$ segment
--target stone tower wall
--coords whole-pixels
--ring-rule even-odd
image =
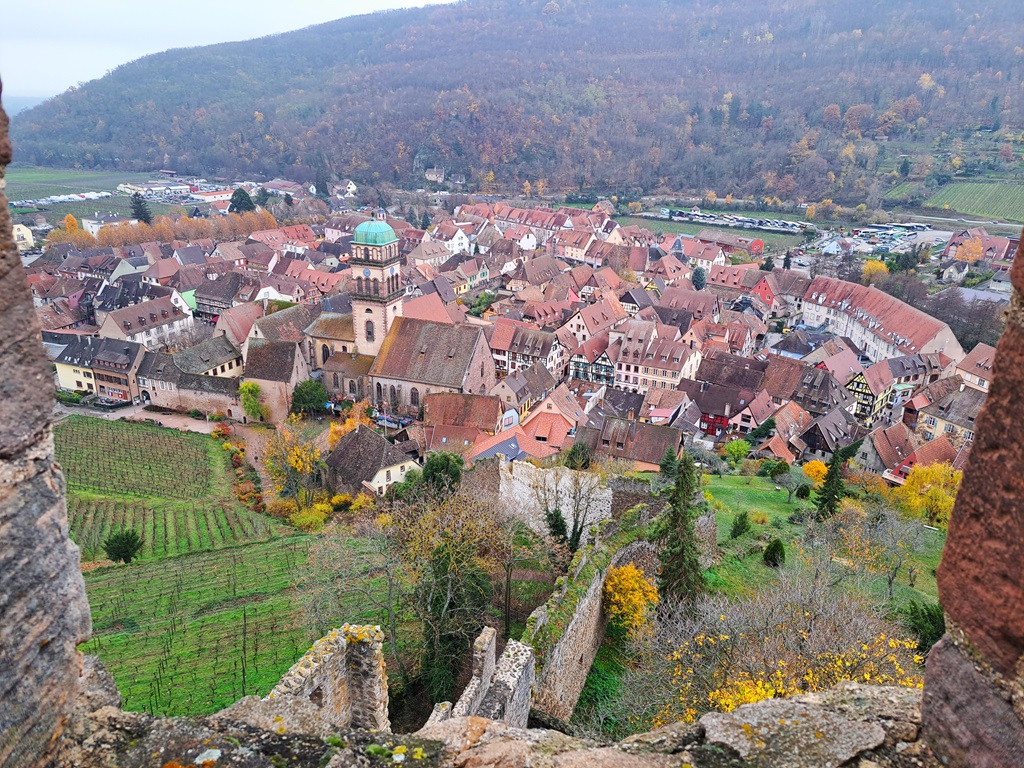
[[[76,692],[83,659],[76,647],[87,639],[92,629],[77,547],[70,541],[62,471],[54,459],[51,421],[54,404],[54,387],[20,258],[12,237],[12,226],[6,198],[0,193],[0,429],[0,766],[29,766],[48,763],[56,741],[65,727]],[[7,116],[0,109],[0,180],[11,157]]]

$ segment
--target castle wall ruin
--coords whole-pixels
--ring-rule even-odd
[[[317,641],[289,670],[263,701],[275,701],[292,698],[308,701],[318,709],[321,717],[334,728],[361,728],[380,731],[390,731],[388,711],[388,685],[382,649],[384,636],[379,627],[344,625]]]

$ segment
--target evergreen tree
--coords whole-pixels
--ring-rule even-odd
[[[108,558],[116,562],[130,563],[142,549],[143,541],[140,535],[134,529],[125,529],[114,533],[103,542],[103,548]]]
[[[284,197],[284,201],[287,206],[291,208],[294,204],[294,199],[290,193],[286,193]]]
[[[316,197],[326,202],[330,198],[329,189],[329,183],[326,169],[321,165],[316,171],[314,184]]]
[[[255,204],[260,207],[265,207],[269,201],[270,195],[266,188],[260,187],[254,199]]]
[[[703,572],[700,566],[698,548],[693,518],[693,503],[698,484],[695,466],[691,456],[684,454],[680,460],[674,486],[669,499],[669,506],[663,515],[659,537],[664,543],[659,555],[661,569],[658,578],[658,590],[663,599],[674,598],[684,601],[691,601],[706,589]]]
[[[755,440],[766,439],[775,429],[776,423],[774,418],[769,418],[749,433],[749,437]]]
[[[142,196],[140,193],[136,192],[130,196],[131,216],[140,222],[148,225],[152,223],[152,214],[147,201]]]
[[[249,194],[242,188],[240,187],[235,189],[231,197],[229,207],[229,213],[243,213],[255,210],[256,206]]]
[[[818,518],[822,520],[831,518],[838,512],[841,501],[845,493],[845,486],[842,476],[842,469],[845,459],[841,451],[837,451],[833,456],[828,465],[827,471],[815,499],[815,503]]]
[[[572,470],[583,471],[589,469],[593,461],[593,450],[587,445],[580,442],[575,442],[571,448],[566,453],[564,457],[564,465]]]
[[[760,269],[762,271],[770,272],[775,269],[775,265],[772,257],[770,256],[761,264]]]
[[[784,260],[783,265],[783,269],[787,270],[791,269],[792,265],[792,259],[791,252],[787,250]]]
[[[420,222],[420,229],[426,230],[430,227],[431,223],[431,218],[428,211],[424,210]]]
[[[695,289],[699,291],[704,289],[706,286],[707,276],[705,270],[701,267],[697,267],[693,272],[691,279],[691,281]]]
[[[673,479],[677,476],[678,461],[675,450],[670,447],[666,451],[659,465],[660,471],[664,479]]]
[[[900,164],[898,171],[900,176],[904,178],[908,177],[911,170],[911,165],[908,158],[904,158]]]

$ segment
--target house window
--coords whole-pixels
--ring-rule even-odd
[[[392,478],[392,474],[390,469],[386,471],[386,482],[390,482]]]
[[[958,430],[954,424],[947,423],[944,428],[945,433],[952,434]]]
[[[336,391],[339,387],[340,382],[339,375],[336,371],[334,374],[333,372],[333,386]]]
[[[410,391],[410,404],[415,407],[418,407],[420,402],[419,392],[418,388],[414,387]]]
[[[965,431],[964,436],[965,440],[969,442],[973,441],[974,437],[974,432],[970,430],[966,430],[968,431]]]
[[[926,424],[931,427],[937,426],[937,421],[935,417],[931,416],[927,416],[925,420]]]
[[[355,380],[350,380],[348,384],[349,393],[355,396],[356,392],[356,385]]]
[[[367,342],[373,343],[375,339],[375,331],[374,324],[372,320],[367,320],[365,324],[365,334]]]

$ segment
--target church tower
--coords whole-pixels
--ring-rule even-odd
[[[404,287],[401,276],[401,260],[396,232],[385,222],[383,210],[374,220],[364,222],[356,227],[353,238],[350,263],[355,281],[355,287],[351,294],[353,321],[357,352],[362,355],[376,356],[388,332],[395,317],[401,316]]]

